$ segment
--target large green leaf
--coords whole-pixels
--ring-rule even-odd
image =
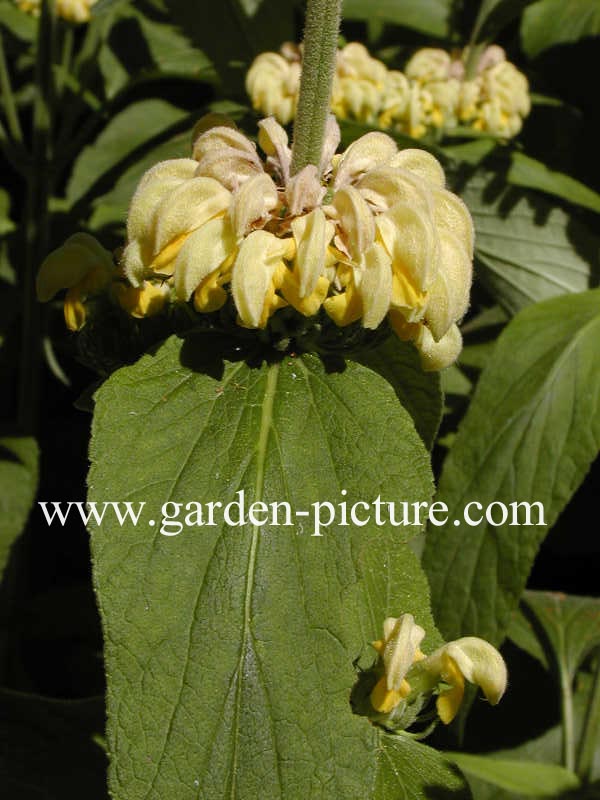
[[[424,33],[439,37],[446,37],[450,31],[450,19],[452,8],[452,0],[405,0],[401,2],[394,0],[345,0],[343,8],[344,18],[348,19],[371,20],[375,19],[393,23],[418,30]]]
[[[38,477],[38,465],[39,453],[36,441],[30,437],[0,437],[0,580],[4,571],[13,541],[23,530],[36,494]]]
[[[374,726],[350,712],[349,697],[356,676],[352,662],[370,652],[368,642],[380,634],[384,616],[408,610],[424,621],[432,647],[439,641],[430,621],[426,586],[417,563],[402,542],[419,529],[331,524],[316,538],[310,516],[293,516],[291,527],[226,526],[217,511],[214,526],[188,527],[177,536],[161,536],[164,502],[235,501],[237,491],[245,490],[247,502],[289,502],[293,511],[311,511],[313,503],[347,500],[371,502],[377,498],[421,502],[431,497],[432,481],[427,453],[410,417],[384,379],[359,364],[348,363],[340,372],[312,357],[287,357],[277,363],[248,366],[238,349],[221,361],[218,340],[206,334],[182,343],[174,336],[154,354],[114,374],[98,393],[91,450],[90,501],[147,502],[138,526],[111,518],[92,530],[94,579],[105,632],[108,681],[108,741],[113,758],[110,784],[115,798],[179,798],[326,798],[369,797],[375,783],[378,739]]]
[[[414,741],[406,736],[393,736],[381,735],[376,784],[372,800],[432,800],[432,798],[442,798],[446,800],[469,800],[471,794],[463,777],[452,763],[436,750]]]
[[[555,797],[567,791],[578,788],[580,782],[574,773],[558,765],[531,761],[523,761],[463,753],[446,753],[447,757],[458,765],[463,772],[507,791],[515,793],[521,797]]]
[[[108,800],[105,775],[106,769],[106,755],[94,738],[103,733],[104,713],[102,698],[73,701],[59,700],[1,689],[0,694],[0,785],[3,797],[21,800],[82,800]]]
[[[577,220],[536,192],[507,188],[504,182],[499,183],[493,176],[477,173],[464,187],[462,194],[472,214],[476,229],[476,274],[503,307],[513,313],[525,306],[560,294],[581,292],[597,281],[598,259],[600,239]]]
[[[501,335],[445,463],[440,481],[437,500],[445,502],[451,511],[446,525],[428,531],[423,562],[430,580],[435,618],[443,635],[450,638],[473,633],[500,643],[521,595],[540,542],[583,479],[600,446],[600,289],[581,294],[558,298],[530,307],[514,318]],[[508,520],[496,526],[485,520],[473,528],[463,518],[463,508],[470,502],[480,502],[484,508],[497,501],[508,505]],[[509,504],[522,501],[543,503],[545,526],[511,526],[512,512]],[[494,522],[500,521],[502,511],[496,507]],[[534,508],[531,522],[540,521]],[[482,516],[472,507],[471,518]]]
[[[521,23],[521,33],[523,48],[529,56],[534,57],[549,47],[559,44],[571,43],[587,36],[600,35],[600,5],[597,0],[540,0],[526,10]]]
[[[410,413],[417,429],[428,449],[432,449],[441,419],[443,406],[443,396],[441,391],[439,373],[423,372],[418,353],[412,345],[401,341],[395,336],[390,336],[380,345],[365,352],[358,360],[363,364],[384,377],[393,387],[401,403]]]
[[[164,133],[187,117],[187,113],[167,102],[159,99],[151,99],[135,102],[113,117],[93,143],[83,150],[75,163],[67,188],[67,199],[70,204],[74,204],[82,198],[105,176],[120,165],[129,160],[134,152],[155,137]]]

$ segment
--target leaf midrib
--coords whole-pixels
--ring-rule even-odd
[[[231,787],[230,796],[232,800],[236,797],[236,780],[238,760],[238,754],[239,728],[243,667],[248,641],[251,634],[250,628],[251,622],[252,598],[258,548],[259,527],[255,524],[252,529],[251,540],[246,579],[244,602],[244,615],[239,657],[236,671],[238,675],[234,705],[233,734],[232,738],[233,746],[231,776]],[[273,408],[280,368],[278,363],[270,366],[267,376],[267,380],[261,408],[261,416],[257,446],[257,459],[254,502],[262,502],[263,498],[267,447],[273,420]]]

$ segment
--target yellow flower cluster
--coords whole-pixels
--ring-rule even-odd
[[[430,48],[421,49],[408,61],[404,72],[389,69],[380,61],[373,58],[361,43],[349,43],[338,52],[332,97],[332,111],[339,119],[350,119],[420,138],[433,129],[449,129],[462,125],[502,138],[510,138],[518,133],[530,109],[528,81],[507,59],[503,50],[496,46],[488,47],[479,59],[475,76],[467,81],[461,56],[454,58],[445,50]],[[254,108],[263,113],[274,115],[282,124],[286,124],[294,117],[299,93],[301,65],[301,50],[287,43],[279,53],[262,53],[255,59],[247,74],[246,87]]]
[[[84,23],[89,21],[91,16],[91,8],[98,0],[56,0],[56,14],[61,17],[70,22],[77,23]],[[41,6],[41,0],[15,0],[19,9],[27,13],[37,16],[40,14]]]
[[[192,303],[199,313],[218,311],[232,296],[240,326],[263,329],[276,311],[288,305],[308,318],[323,309],[338,327],[360,321],[365,329],[375,329],[387,318],[399,337],[416,343],[425,369],[440,369],[454,362],[463,344],[457,324],[467,310],[472,273],[473,227],[469,211],[458,197],[446,189],[443,170],[432,154],[414,149],[399,151],[394,140],[382,132],[372,132],[355,141],[343,154],[334,155],[341,137],[336,120],[330,116],[321,166],[309,165],[296,174],[291,173],[291,152],[285,130],[271,117],[260,121],[258,141],[262,152],[228,120],[211,115],[197,126],[191,158],[174,159],[157,164],[143,176],[129,206],[126,244],[117,273],[110,273],[106,259],[76,261],[71,249],[68,256],[74,263],[66,277],[60,266],[65,249],[53,252],[42,266],[37,282],[40,299],[48,299],[61,287],[68,288],[67,303],[69,307],[98,287],[98,281],[116,281],[120,305],[127,307],[128,292],[154,293],[171,288],[177,300]],[[79,316],[70,310],[66,319],[78,322]]]
[[[420,650],[420,645],[425,636],[425,630],[416,624],[411,614],[404,614],[397,618],[386,618],[383,626],[384,634],[381,640],[372,643],[379,656],[379,664],[382,674],[371,692],[371,704],[377,713],[389,715],[402,708],[401,704],[414,697],[437,693],[436,704],[438,715],[443,723],[449,724],[457,714],[464,696],[465,680],[479,686],[490,703],[495,706],[504,694],[507,684],[507,671],[505,663],[499,652],[485,640],[475,637],[466,637],[447,643],[426,657]]]

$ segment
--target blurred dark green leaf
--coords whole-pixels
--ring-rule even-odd
[[[135,102],[113,117],[92,144],[83,149],[76,161],[67,188],[67,201],[73,205],[82,199],[98,183],[109,173],[125,162],[133,160],[132,156],[137,148],[141,148],[153,138],[165,133],[186,118],[187,114],[167,101],[156,99],[149,99]]]
[[[0,580],[7,562],[13,542],[21,533],[26,523],[37,491],[39,450],[36,441],[31,437],[0,437]]]
[[[600,3],[596,0],[539,0],[526,10],[521,23],[521,35],[523,48],[530,57],[534,57],[550,47],[560,44],[573,43],[584,37],[600,35]]]
[[[452,10],[452,0],[403,0],[399,2],[395,0],[345,0],[343,8],[343,15],[345,19],[371,20],[381,20],[417,30],[423,33],[442,38],[448,36],[450,32],[450,22]]]

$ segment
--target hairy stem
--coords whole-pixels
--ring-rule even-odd
[[[308,0],[307,4],[302,73],[297,114],[294,126],[294,135],[292,153],[292,174],[296,173],[309,164],[319,166],[322,152],[327,118],[330,110],[331,92],[336,58],[339,28],[341,17],[341,0]]]

